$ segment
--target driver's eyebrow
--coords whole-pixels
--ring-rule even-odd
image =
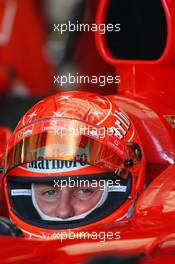
[[[49,188],[53,187],[54,189],[54,185],[50,183],[48,184],[35,184],[35,187],[38,188]]]

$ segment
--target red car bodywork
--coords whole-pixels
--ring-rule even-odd
[[[174,163],[175,157],[175,141],[174,132],[175,106],[174,101],[175,97],[174,84],[174,76],[175,70],[174,66],[175,52],[174,46],[175,38],[173,31],[175,27],[175,17],[174,13],[175,5],[175,1],[161,0],[166,15],[168,31],[168,35],[165,49],[161,58],[155,61],[131,61],[113,59],[109,53],[105,44],[104,36],[97,33],[96,38],[98,47],[101,54],[106,61],[114,66],[121,75],[123,81],[117,96],[111,96],[128,114],[133,120],[138,130],[142,136],[147,160],[147,179],[155,179],[146,189],[139,199],[135,207],[133,216],[131,221],[120,224],[114,224],[110,226],[100,226],[94,231],[99,232],[121,232],[120,240],[112,240],[101,243],[98,241],[89,240],[79,241],[78,240],[61,242],[57,240],[53,241],[36,241],[13,238],[2,237],[0,240],[0,263],[49,263],[57,263],[64,260],[64,263],[83,263],[97,255],[138,256],[143,253],[139,259],[138,263],[165,263],[170,264],[175,262],[174,248],[175,242],[175,227],[174,223],[175,213],[175,167]],[[103,23],[105,18],[105,11],[108,4],[108,0],[101,0],[97,17],[97,23]],[[129,75],[129,79],[124,77]]]
[[[45,45],[46,43],[46,36],[43,27],[42,18],[37,1],[29,0],[24,1],[18,0],[0,0],[0,58],[1,62],[0,67],[0,93],[6,92],[12,82],[8,71],[13,70],[16,75],[16,79],[21,82],[27,87],[30,95],[34,97],[41,96],[46,96],[55,91],[52,87],[52,83],[54,71],[53,67],[48,58]]]
[[[159,59],[153,60],[131,60],[114,58],[111,54],[107,46],[105,35],[99,34],[97,31],[96,38],[97,46],[101,55],[107,63],[112,64],[115,68],[117,72],[121,77],[121,82],[116,98],[114,95],[114,98],[118,103],[128,114],[133,120],[142,138],[148,164],[148,177],[152,179],[155,177],[169,165],[174,163],[175,157],[174,151],[175,149],[175,124],[175,103],[174,105],[175,95],[174,83],[175,67],[174,65],[175,53],[174,45],[175,41],[175,36],[173,32],[175,27],[175,17],[174,13],[175,5],[174,1],[163,0],[161,1],[166,20],[167,28],[167,36],[164,50]],[[97,24],[105,23],[106,15],[110,0],[101,0],[97,14]]]

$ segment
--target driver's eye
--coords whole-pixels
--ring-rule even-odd
[[[73,194],[75,198],[76,197],[78,199],[87,199],[91,197],[91,195],[95,194],[94,193],[94,190],[91,188],[77,188],[74,192]]]
[[[81,194],[90,194],[94,192],[92,189],[80,189],[78,192]]]
[[[53,196],[57,194],[57,191],[53,189],[51,190],[49,190],[42,192],[43,197],[44,196]]]

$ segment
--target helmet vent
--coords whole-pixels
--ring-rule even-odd
[[[165,48],[167,36],[167,28],[165,15],[163,7],[160,0],[156,0],[152,1],[148,0],[110,0],[107,8],[106,19],[105,24],[116,24],[120,23],[121,32],[107,32],[106,36],[106,40],[108,48],[112,56],[117,59],[136,60],[156,60],[160,58]]]

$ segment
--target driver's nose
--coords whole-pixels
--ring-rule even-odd
[[[64,219],[71,217],[73,217],[75,215],[73,205],[71,203],[71,195],[70,188],[64,187],[61,191],[60,197],[58,202],[58,206],[56,207],[56,211],[55,213],[56,217]]]

